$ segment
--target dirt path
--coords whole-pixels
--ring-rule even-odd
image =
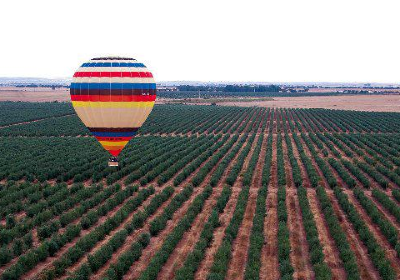
[[[371,199],[374,203],[376,207],[377,207],[379,211],[386,219],[390,221],[392,225],[396,228],[399,234],[400,234],[400,224],[394,216],[384,207],[382,205],[372,194],[371,192],[364,191],[365,195]]]
[[[96,273],[91,276],[92,279],[99,279],[105,272],[108,268],[110,264],[115,262],[122,253],[129,249],[132,243],[136,241],[136,239],[140,234],[145,232],[149,230],[149,225],[151,221],[163,211],[165,206],[169,204],[172,199],[183,189],[181,186],[187,185],[193,178],[197,172],[211,159],[208,158],[187,178],[176,188],[180,190],[175,192],[172,196],[158,208],[154,214],[148,217],[144,227],[137,230],[126,239],[123,246],[120,247],[113,255],[108,262],[99,269]],[[161,186],[156,186],[156,192],[148,199],[146,201],[138,210],[143,210],[150,202],[152,197],[159,193],[168,186],[172,185],[173,182],[176,176],[178,176],[179,172],[168,181]],[[87,256],[77,264],[69,270],[72,271],[76,270],[81,264],[87,260]],[[92,251],[93,252],[97,251],[100,247],[100,245],[96,246]],[[123,224],[126,224],[130,219],[129,219]],[[120,229],[122,229],[124,225],[121,225]],[[150,182],[149,185],[155,185]],[[108,238],[113,235],[110,234]]]
[[[342,158],[347,160],[348,161],[352,162],[352,158],[347,157],[343,150],[338,147],[335,143],[328,138],[327,139],[340,154]],[[360,168],[359,168],[355,165],[354,165],[360,172],[362,174],[367,177],[372,185],[378,188],[382,189],[377,182]],[[361,182],[344,166],[343,167],[348,173],[356,182],[359,187],[363,188],[363,186]],[[326,145],[324,142],[324,145],[331,156],[331,157],[335,158],[341,165],[340,159],[339,159],[334,155],[333,154]],[[343,142],[339,139],[338,139],[342,145],[347,148],[355,154],[353,155],[357,155],[354,150],[349,147]],[[369,165],[362,157],[357,159],[368,164]],[[388,181],[390,185],[392,184],[389,179],[385,177]],[[367,154],[365,150],[363,148],[359,147],[362,150]],[[321,153],[322,152],[317,150],[317,151]],[[384,176],[383,173],[382,176]]]
[[[300,120],[298,115],[295,112],[291,111],[290,113],[292,117],[294,123],[296,124],[296,122],[297,121],[300,125],[301,130],[300,131],[297,125],[296,126],[296,130],[297,129],[299,133],[304,132],[310,131],[304,127],[305,124]]]
[[[224,235],[224,231],[228,225],[233,215],[234,207],[235,207],[240,190],[239,188],[232,189],[232,193],[223,213],[219,216],[220,222],[220,226],[215,230],[213,239],[211,243],[209,248],[207,248],[204,259],[201,262],[195,275],[195,279],[204,280],[206,279],[209,271],[214,261],[214,256],[222,242]]]
[[[286,129],[287,132],[291,132],[290,123],[289,125],[290,120],[287,114],[286,115],[286,111],[284,108],[281,112],[282,118],[283,116],[285,120],[283,124]]]
[[[180,209],[176,211],[174,215],[173,220],[168,222],[167,227],[160,233],[156,236],[152,238],[150,243],[143,252],[141,257],[138,261],[133,264],[127,274],[125,274],[124,279],[134,279],[140,276],[140,275],[144,270],[151,259],[154,255],[161,247],[166,238],[175,226],[176,222],[180,220],[185,214],[187,209],[196,196],[202,191],[202,188],[196,188],[190,199],[186,202],[184,204]],[[246,144],[242,145],[245,146]]]
[[[286,141],[282,138],[282,143],[285,165],[285,170],[287,185],[288,187],[286,191],[286,204],[288,215],[288,225],[291,248],[290,258],[294,269],[294,273],[293,275],[294,279],[314,279],[315,277],[309,262],[309,251],[308,244],[306,239],[305,232],[297,196],[297,191],[294,185],[292,170],[289,159]]]
[[[294,275],[293,274],[294,279],[315,279],[314,273],[309,262],[310,258],[309,253],[309,249],[306,237],[300,208],[297,196],[297,190],[292,188],[287,188],[287,196],[286,203],[288,211],[288,226],[290,234],[290,240],[292,249],[291,254],[292,263],[295,270]]]
[[[260,279],[273,280],[279,279],[280,274],[279,272],[278,253],[277,234],[278,228],[277,205],[277,193],[278,189],[277,174],[277,155],[276,148],[277,136],[273,134],[273,147],[271,169],[271,174],[270,183],[268,188],[267,203],[267,213],[266,218],[264,221],[264,235],[266,238],[265,243],[262,249],[261,258]]]
[[[237,124],[239,124],[238,123],[240,119],[240,115],[239,114],[235,116],[233,114],[231,118],[229,118],[227,119],[229,120],[224,123],[226,124],[220,125],[219,132],[220,133],[221,133],[225,130],[223,129],[227,129],[228,132],[230,128],[231,127]],[[229,121],[232,117],[233,120],[234,121]],[[215,133],[215,130],[213,130],[213,133]]]
[[[150,196],[143,202],[141,206],[128,216],[126,220],[122,223],[115,229],[104,239],[96,244],[90,251],[85,253],[84,257],[67,269],[65,275],[59,279],[64,279],[71,274],[83,264],[87,261],[87,256],[94,253],[110,240],[113,235],[117,232],[123,229],[124,227],[132,218],[138,211],[142,211],[146,205],[147,206],[150,203],[151,199],[169,185],[171,185],[173,181],[177,174],[175,174],[173,178],[172,178],[167,182],[161,186],[158,186],[150,181],[145,187],[152,185],[156,185],[156,192]],[[125,242],[130,241],[134,241],[132,236],[129,236]],[[187,183],[192,177],[189,176],[183,183]],[[196,171],[204,165],[209,159],[207,159]],[[168,203],[172,198],[171,196],[167,201]],[[150,218],[154,217],[155,214],[153,214]],[[137,236],[141,231],[134,235]],[[173,196],[177,194],[175,192]],[[157,210],[156,213],[160,213]],[[115,253],[112,255],[116,255]]]
[[[262,132],[266,135],[268,134],[270,125],[272,110],[270,109],[268,109],[268,114],[266,122],[265,130]]]
[[[310,180],[309,180],[307,171],[306,170],[303,161],[301,160],[298,148],[294,140],[292,135],[289,136],[289,137],[291,144],[293,148],[293,154],[296,159],[297,160],[301,175],[302,179],[302,183],[304,188],[310,188],[311,186]]]
[[[236,119],[235,120],[234,122],[230,122],[226,124],[222,129],[221,127],[221,131],[223,132],[225,128],[227,131],[227,133],[231,133],[232,134],[236,132],[231,131],[233,126],[234,128],[237,125],[241,126],[240,125],[240,117]],[[249,115],[247,111],[246,114],[247,115]]]
[[[383,177],[388,183],[388,185],[387,189],[383,189],[369,174],[365,172],[360,168],[356,166],[361,173],[366,177],[367,177],[372,185],[371,187],[373,186],[390,195],[390,191],[388,191],[392,188],[398,188],[394,182],[384,174],[380,173]],[[351,142],[357,147],[364,152],[365,157],[367,157],[371,159],[373,159],[373,157],[366,151],[365,146],[361,147],[356,144],[357,143]],[[355,151],[340,139],[338,139],[341,143],[342,144],[350,150],[356,155]],[[362,157],[357,156],[358,160],[367,164],[371,166],[368,162],[365,161],[364,157],[360,156]],[[340,148],[339,150],[335,144],[335,146],[340,152]],[[381,157],[382,155],[378,153]],[[374,165],[372,167],[375,169]]]
[[[295,119],[299,122],[301,127],[301,131],[298,132],[304,133],[308,132],[313,131],[313,129],[310,124],[308,118],[304,118],[304,116],[298,112],[294,111],[295,112],[291,112],[295,117]]]
[[[371,183],[371,187],[374,187],[390,195],[390,188],[396,188],[396,186],[388,177],[381,173],[380,173],[387,181],[389,185],[387,189],[385,190],[367,173],[360,168],[354,165],[359,171],[362,174],[367,178],[368,178],[370,183]],[[342,156],[344,158],[351,162],[352,162],[352,159],[348,158],[344,153],[335,143],[328,139],[328,140],[334,147]],[[347,171],[351,178],[353,178],[356,182],[357,186],[363,188],[362,184],[344,165],[343,168]],[[387,218],[394,221],[394,225],[399,231],[399,225],[394,218],[390,217],[391,215],[381,209],[382,214],[389,217]],[[334,174],[339,177],[342,184],[344,187],[346,184],[340,177],[338,173],[328,164]],[[335,155],[327,148],[331,156],[339,162],[341,161]],[[339,139],[341,143],[355,154],[356,154],[354,150],[349,147],[343,142]],[[376,167],[372,166],[361,157],[359,160],[369,165],[373,168]],[[367,154],[365,150],[362,147],[358,147],[362,150]],[[378,207],[379,209],[379,204],[375,203]]]
[[[264,131],[262,129],[263,123],[268,124],[269,116],[267,113],[269,113],[268,110],[269,109],[264,109],[262,117],[261,123],[257,131],[257,133],[259,133],[260,135],[260,133],[264,134]]]
[[[250,187],[248,201],[245,212],[242,224],[239,229],[237,237],[233,243],[232,250],[232,257],[230,261],[228,269],[226,279],[243,279],[248,256],[248,250],[251,231],[253,223],[253,218],[255,213],[256,207],[256,202],[259,188],[261,187],[261,180],[264,158],[265,160],[266,148],[266,138],[265,136],[261,145],[261,149],[255,169]],[[258,142],[258,137],[255,138],[254,143]]]
[[[347,193],[349,201],[353,204],[357,211],[364,221],[368,228],[376,239],[384,251],[387,258],[391,264],[395,271],[398,279],[400,279],[400,262],[398,258],[397,259],[397,254],[395,250],[390,244],[377,225],[373,223],[373,222],[362,206],[354,196],[352,192]]]
[[[138,261],[134,262],[127,273],[125,274],[123,279],[134,279],[138,278],[145,269],[153,256],[157,253],[168,236],[172,231],[178,222],[186,213],[196,196],[200,194],[202,190],[201,188],[196,188],[191,195],[191,196],[173,215],[172,219],[167,222],[167,226],[156,236],[152,236],[149,245],[143,250],[142,255]],[[146,223],[146,228],[150,224]]]
[[[314,168],[317,172],[320,178],[320,182],[319,183],[324,185],[325,188],[329,189],[329,186],[327,181],[326,178],[316,162],[314,156],[312,155],[310,150],[304,141],[305,140],[301,137],[299,137],[300,141],[306,155],[307,156],[309,157]],[[316,146],[313,147],[318,151]],[[328,165],[330,164],[326,163],[327,166],[330,166]]]
[[[44,261],[39,263],[31,270],[22,276],[25,279],[29,279],[33,278],[41,273],[45,269],[50,267],[55,260],[59,258],[66,253],[68,249],[74,246],[79,239],[86,235],[90,232],[95,228],[105,222],[107,218],[112,216],[130,199],[135,196],[130,196],[125,199],[122,203],[117,206],[106,215],[101,217],[97,222],[88,229],[82,230],[79,236],[75,238],[60,249],[53,257],[49,257]]]
[[[38,247],[40,243],[38,235],[37,228],[33,228],[31,232],[32,232],[32,238],[33,240],[32,245],[33,243],[32,248],[36,248]]]
[[[265,244],[262,249],[262,255],[260,273],[260,279],[274,280],[279,279],[280,272],[279,271],[278,253],[277,234],[278,221],[277,218],[277,188],[271,186],[268,191],[267,202],[267,206],[268,212],[264,224],[264,234],[266,238]]]
[[[289,110],[287,116],[288,121],[292,123],[293,123],[294,129],[293,131],[291,128],[291,132],[294,133],[298,133],[300,132],[296,124],[296,121],[294,116],[291,110]]]
[[[83,257],[78,261],[68,268],[67,267],[65,274],[61,277],[57,279],[65,279],[69,276],[73,274],[82,264],[86,262],[89,254],[93,254],[97,251],[104,245],[118,232],[124,228],[132,219],[134,215],[138,213],[139,211],[143,211],[145,207],[149,204],[151,200],[154,196],[162,191],[166,186],[162,187],[164,188],[159,188],[154,194],[150,196],[143,202],[141,206],[131,213],[118,227],[113,230],[102,240],[97,243],[90,251],[85,253]],[[133,238],[133,236],[139,236],[140,230],[129,236],[125,241],[125,243],[129,241],[130,238]],[[150,218],[157,214],[161,207],[149,218]],[[164,203],[162,206],[166,204]]]
[[[191,227],[189,231],[185,233],[183,237],[176,247],[173,253],[170,255],[168,260],[165,264],[161,270],[158,275],[158,279],[170,279],[174,278],[176,270],[180,268],[183,264],[187,257],[189,253],[193,250],[196,243],[199,238],[203,228],[212,210],[215,206],[218,198],[223,190],[223,184],[218,184],[214,189],[213,193],[206,201],[202,211],[196,218]],[[212,175],[218,166],[218,163],[209,173],[199,188],[205,187],[210,180]],[[235,145],[233,145],[231,149],[226,153],[226,156],[230,152]],[[221,181],[225,180],[225,177],[222,177]]]
[[[237,118],[232,121],[232,120],[226,118],[220,122],[219,121],[219,125],[213,129],[210,133],[214,134],[218,133],[216,134],[222,133],[224,129],[228,126],[232,126],[238,123],[238,122],[240,118],[238,115]],[[232,115],[231,118],[233,118],[236,116]],[[208,133],[208,129],[204,132]],[[218,132],[215,131],[218,129]]]
[[[293,180],[293,176],[291,164],[288,155],[288,151],[285,139],[284,134],[282,134],[282,149],[284,164],[285,173],[286,177],[286,183],[287,189],[293,188],[294,190],[295,188],[295,186]]]
[[[322,179],[321,183],[322,181],[324,187],[328,193],[332,203],[334,209],[340,223],[341,224],[351,248],[355,255],[357,263],[360,273],[362,279],[379,279],[378,273],[372,263],[368,256],[367,250],[361,241],[358,237],[351,224],[347,220],[340,208],[337,202],[333,197],[332,192],[329,188],[327,181],[324,175],[316,163],[303,139],[300,137],[301,142],[305,152],[310,158],[315,169]],[[342,264],[339,258],[335,257],[333,262],[329,261],[329,257],[327,255],[329,251],[325,255],[325,259],[330,266],[332,270],[332,272],[337,271],[337,275],[343,274],[342,267],[335,269],[337,264]],[[314,192],[311,188],[307,190],[309,194],[313,194],[312,196],[316,202],[318,201]],[[321,243],[325,248],[329,243],[336,244],[331,238],[330,242],[324,241],[326,242]],[[334,254],[339,255],[339,253],[335,247]],[[337,180],[339,181],[338,175],[336,175]],[[309,206],[312,206],[311,201]],[[325,228],[328,229],[326,224]],[[321,212],[321,218],[323,215]],[[324,225],[326,223],[324,219]],[[317,225],[321,225],[318,222]],[[324,253],[326,251],[324,247]],[[326,164],[330,167],[328,163]]]
[[[329,232],[324,215],[321,210],[318,199],[317,198],[315,189],[309,188],[311,189],[307,189],[307,194],[309,202],[310,208],[313,214],[318,232],[318,236],[321,244],[323,248],[323,252],[325,257],[325,261],[330,268],[332,272],[332,280],[341,280],[346,278],[346,273],[343,267],[343,264],[340,259],[339,254],[334,241],[332,237]]]
[[[251,122],[250,121],[254,116],[256,112],[256,111],[252,112],[247,112],[246,116],[245,117],[238,126],[235,131],[232,131],[232,130],[235,126],[236,125],[231,126],[228,132],[229,133],[237,133],[239,131],[246,132]],[[245,127],[242,129],[243,125]]]
[[[165,172],[162,172],[149,182],[145,185],[150,185],[154,186],[159,187],[158,181],[159,177]],[[173,185],[174,180],[183,169],[177,171],[169,181],[163,184],[164,186],[167,185]],[[127,175],[121,178],[116,182],[113,184],[119,184],[124,186],[125,185],[125,181],[130,175],[131,174],[127,174]],[[145,175],[139,178],[130,184],[136,185],[140,185],[140,181],[147,175],[145,173]],[[229,137],[225,143],[214,152],[215,153],[216,153],[229,141],[231,137]],[[218,142],[213,143],[212,146],[214,146],[218,143],[223,141],[223,137],[221,137],[218,141]],[[194,161],[197,159],[195,158],[185,165],[185,167],[189,165]],[[207,158],[200,166],[200,169],[207,161],[211,158]],[[188,153],[192,152],[189,148],[185,150]],[[205,150],[198,157],[208,152]],[[176,163],[172,163],[166,170],[175,164]],[[199,168],[197,170],[193,172],[193,174],[197,172]],[[163,157],[162,156],[162,155],[159,156],[155,158]]]
[[[214,261],[214,256],[219,247],[222,242],[224,236],[224,232],[233,214],[234,210],[240,190],[239,184],[241,184],[241,178],[235,182],[232,188],[232,194],[230,199],[228,202],[224,212],[220,217],[221,226],[217,228],[214,234],[214,238],[210,246],[207,250],[205,256],[203,260],[200,264],[195,276],[196,279],[206,279],[208,273]],[[242,171],[246,169],[248,164],[251,157],[252,156],[248,155],[243,165]],[[242,242],[246,242],[246,237],[248,238],[249,232],[246,236],[242,234],[243,238],[240,240],[245,240]],[[254,151],[254,146],[258,140],[259,134],[253,142],[253,149]],[[240,243],[234,243],[233,248],[240,246]],[[232,162],[235,162],[237,157],[240,153],[240,150],[235,158]],[[229,167],[224,176],[225,177],[230,171]],[[244,253],[247,259],[247,248]],[[260,122],[259,127],[262,127],[262,122]],[[244,143],[243,147],[246,145]],[[238,252],[238,250],[235,251]]]
[[[311,126],[311,131],[319,131],[326,130],[326,128],[318,121],[316,119],[314,115],[310,115],[304,116],[306,115],[302,112],[299,114],[308,121],[310,126]]]
[[[1,274],[7,269],[18,261],[19,257],[20,256],[13,258],[10,262],[0,268],[0,274]],[[81,220],[82,216],[70,222],[68,225],[74,225],[78,224]],[[106,199],[99,204],[92,208],[88,210],[95,210],[102,206],[103,205],[107,199]],[[65,232],[66,228],[67,227],[63,227],[59,229],[58,233],[62,234],[63,233]],[[32,235],[36,234],[36,239],[37,237],[37,227],[32,228]],[[54,217],[49,221],[58,220],[60,216],[60,215],[58,216]],[[64,211],[61,215],[68,212],[74,210],[71,208],[66,211]],[[36,244],[35,244],[37,248],[40,242],[38,240]],[[110,196],[110,198],[114,196],[116,194],[115,193]],[[78,207],[79,204],[77,204],[73,207]],[[91,197],[87,199],[90,199],[94,196]],[[95,193],[94,195],[95,195],[99,193]],[[35,247],[35,246],[31,246],[34,247]]]
[[[277,130],[278,125],[276,124],[278,124],[278,120],[277,115],[278,114],[276,109],[272,109],[274,110],[274,114],[272,120],[272,133],[276,134],[277,132],[278,134],[278,128]]]
[[[379,275],[374,266],[368,255],[367,249],[359,238],[352,225],[347,219],[335,198],[332,191],[328,190],[327,191],[330,199],[334,210],[337,216],[342,229],[345,233],[350,246],[355,255],[361,279],[366,280],[373,279],[375,280],[380,279]]]
[[[214,261],[214,256],[221,244],[224,236],[224,232],[230,221],[233,215],[234,209],[237,202],[237,199],[241,189],[239,181],[236,181],[232,187],[232,193],[223,213],[219,217],[220,222],[220,226],[216,229],[214,233],[214,237],[211,243],[209,248],[207,248],[204,259],[201,262],[195,274],[195,279],[204,280],[206,279]],[[220,181],[219,180],[218,188],[222,188],[225,184],[225,180],[232,168],[235,163],[237,158],[247,143],[247,140],[242,146],[235,157],[231,162],[228,167],[225,171]],[[248,155],[243,165],[242,172],[245,168],[247,166],[250,159],[250,155]]]
[[[59,118],[72,116],[76,115],[74,112],[73,114],[69,114],[57,116],[55,116],[40,118],[35,120],[22,122],[10,124],[8,125],[0,126],[0,129],[7,128],[9,127],[21,125],[33,123],[41,121],[55,118]]]
[[[183,237],[178,244],[173,252],[169,257],[168,260],[160,271],[158,275],[157,279],[173,279],[175,275],[176,270],[180,268],[183,264],[186,259],[187,255],[192,251],[196,243],[199,238],[202,231],[203,227],[216,203],[217,199],[222,192],[222,188],[214,188],[213,192],[204,205],[203,210],[200,214],[195,220],[189,231],[185,232]],[[201,189],[204,187],[200,187]]]

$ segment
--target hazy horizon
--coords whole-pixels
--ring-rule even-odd
[[[172,81],[155,81],[159,84],[163,85],[165,84],[172,85],[176,84],[177,85],[190,84],[188,85],[202,84],[219,85],[230,84],[269,85],[267,84],[284,85],[298,85],[313,86],[311,85],[320,86],[363,86],[367,85],[376,86],[400,86],[400,83],[384,83],[362,82],[324,82],[306,81],[302,82],[290,81],[281,82],[261,81],[211,81],[189,80],[178,80]],[[56,78],[36,77],[0,77],[0,85],[5,85],[14,83],[16,84],[21,83],[43,83],[47,82],[50,84],[51,82],[55,83],[70,82],[73,78],[65,77]]]

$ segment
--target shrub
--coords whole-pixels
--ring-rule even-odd
[[[369,230],[367,226],[364,221],[358,213],[354,206],[350,203],[346,194],[342,192],[341,188],[335,188],[334,192],[339,204],[342,208],[358,233],[365,246],[366,246],[369,254],[374,265],[377,269],[382,279],[388,280],[392,280],[396,279],[396,275],[385,255],[385,251],[381,247],[373,235]],[[363,199],[367,198],[360,189],[355,189],[354,193],[356,197]]]
[[[332,205],[328,196],[326,192],[323,187],[317,187],[317,196],[321,205],[322,210],[329,229],[330,234],[335,241],[336,246],[339,251],[339,256],[344,264],[344,268],[346,272],[349,279],[360,279],[358,268],[356,261],[355,255],[351,249],[346,236],[342,229],[340,224],[334,211]]]
[[[307,197],[307,193],[306,189],[302,187],[298,189],[298,195],[301,212],[303,218],[303,222],[309,247],[310,259],[312,265],[314,270],[316,279],[320,280],[325,279],[331,279],[332,277],[330,269],[324,261],[325,255],[324,257],[323,249],[319,240],[318,236],[318,232],[314,216],[310,208],[309,202]]]

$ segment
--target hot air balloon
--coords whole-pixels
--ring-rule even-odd
[[[149,115],[154,105],[156,97],[156,85],[152,73],[148,71],[145,65],[132,58],[118,57],[101,57],[99,58],[94,58],[87,62],[82,64],[80,68],[75,72],[70,88],[70,93],[72,104],[78,116],[93,135],[99,142],[112,156],[109,161],[109,166],[118,166],[118,162],[117,157],[128,142],[134,137]]]

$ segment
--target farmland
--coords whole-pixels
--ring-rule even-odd
[[[365,88],[359,87],[349,88],[331,87],[326,88],[310,88],[308,92],[297,92],[293,93],[285,92],[225,92],[203,91],[157,91],[157,97],[156,104],[178,104],[180,103],[197,105],[209,105],[214,103],[224,106],[233,106],[248,107],[257,106],[261,107],[290,108],[318,108],[361,111],[384,112],[400,112],[400,88],[369,88],[367,92]],[[0,101],[57,102],[70,102],[70,96],[68,88],[57,88],[53,90],[49,88],[0,87]]]
[[[24,103],[2,102],[0,106],[0,260],[0,279],[138,279],[142,280],[159,279],[324,279],[400,279],[400,113],[369,112],[317,109],[177,105],[157,105],[136,138],[131,141],[120,155],[120,167],[107,167],[108,155],[90,135],[67,103]]]

